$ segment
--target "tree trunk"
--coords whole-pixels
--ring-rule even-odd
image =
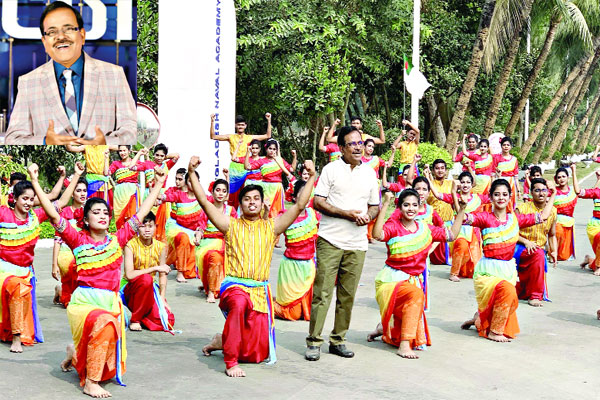
[[[479,72],[483,55],[483,50],[487,43],[489,35],[489,28],[496,4],[496,0],[486,0],[485,4],[483,8],[476,40],[473,47],[471,60],[467,74],[462,87],[461,93],[457,101],[453,117],[450,126],[446,142],[446,149],[452,154],[457,140],[459,136],[470,100]]]
[[[554,40],[557,29],[561,21],[560,17],[555,15],[551,19],[549,29],[543,46],[530,73],[524,88],[518,101],[514,109],[510,120],[505,130],[505,135],[510,137],[513,134],[523,110],[534,86],[536,80],[550,52],[551,47]]]
[[[384,83],[382,83],[383,94],[384,106],[386,114],[386,119],[388,128],[389,126],[390,128],[392,124],[391,119],[391,113],[388,99],[387,90]]]
[[[573,147],[579,152],[584,147],[581,140],[588,126],[592,124],[592,117],[596,112],[596,107],[600,98],[600,89],[596,94],[584,116],[580,121],[575,131],[575,134],[573,138],[573,143],[577,144]]]
[[[430,117],[430,123],[432,127],[434,141],[437,146],[442,147],[444,146],[446,140],[446,136],[438,109],[434,96],[430,94],[426,95],[426,100]]]
[[[574,100],[567,110],[556,135],[554,137],[548,153],[548,160],[552,159],[555,153],[564,140],[569,126],[576,111],[584,99],[595,71],[596,66],[600,57],[600,49],[596,51],[594,58],[587,71],[581,72],[586,74],[584,79],[578,90]]]
[[[585,54],[579,61],[559,88],[540,117],[534,129],[530,134],[529,138],[525,142],[521,150],[523,154],[527,154],[550,117],[553,111],[561,100],[566,91],[574,80],[579,77],[579,74],[582,68],[593,60],[593,55],[589,55]]]
[[[538,142],[538,146],[536,150],[532,159],[532,164],[538,164],[540,160],[543,150],[545,147],[549,139],[551,130],[545,130],[541,137],[539,141]]]
[[[577,148],[578,152],[583,152],[590,141],[591,135],[594,131],[599,121],[600,111],[600,103],[595,108],[594,112],[590,119],[588,124],[585,129],[582,136],[578,142]]]
[[[366,115],[368,112],[369,105],[367,101],[366,95],[361,91],[359,91],[359,97],[362,105],[363,111],[363,115]]]
[[[517,56],[521,39],[520,34],[516,34],[505,56],[504,64],[496,86],[492,101],[489,107],[484,128],[483,137],[489,137],[494,131],[496,121],[505,91],[509,82],[512,69]],[[527,2],[532,4],[532,1]]]

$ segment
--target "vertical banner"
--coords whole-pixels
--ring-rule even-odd
[[[230,160],[229,146],[227,142],[214,141],[210,139],[210,114],[216,114],[215,130],[217,134],[234,134],[235,106],[236,30],[235,8],[232,0],[179,0],[176,7],[168,1],[159,2],[159,39],[158,114],[161,125],[161,135],[158,141],[166,144],[171,152],[177,152],[182,156],[176,168],[186,167],[192,154],[200,156],[202,162],[198,170],[202,184],[207,188],[208,183],[219,177],[223,177],[222,170],[228,168]],[[174,182],[174,172],[169,176],[169,182]]]

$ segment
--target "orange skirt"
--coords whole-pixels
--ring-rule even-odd
[[[482,256],[480,241],[474,233],[472,233],[473,238],[470,243],[464,238],[459,238],[453,243],[452,260],[451,274],[462,277],[472,278],[473,276],[475,266]]]
[[[564,261],[575,258],[574,243],[574,226],[566,227],[556,222],[556,234],[558,245],[558,261]]]
[[[382,340],[394,346],[399,347],[401,341],[409,341],[412,349],[424,345],[430,346],[431,342],[424,310],[425,296],[421,288],[406,281],[404,282],[399,282],[395,287],[382,319],[383,333]]]
[[[511,338],[515,338],[520,331],[516,314],[516,310],[518,307],[518,299],[515,286],[505,280],[501,280],[495,287],[493,293],[484,310],[479,310],[479,315],[476,321],[476,326],[481,337],[487,337],[490,332]]]
[[[296,301],[290,304],[284,306],[279,304],[277,301],[274,301],[273,305],[275,317],[281,319],[294,321],[304,319],[302,320],[310,321],[311,307],[313,293],[313,289],[311,285],[310,290],[302,297]]]
[[[166,263],[175,265],[177,271],[182,272],[185,279],[198,278],[198,271],[196,270],[195,247],[191,242],[188,235],[186,233],[180,232],[175,237],[171,246],[169,246]]]
[[[33,288],[31,284],[25,280],[15,276],[11,276],[4,280],[1,290],[2,312],[2,318],[0,324],[0,340],[5,341],[12,341],[14,334],[20,334],[21,341],[23,345],[32,346],[35,341],[35,331],[34,318],[32,310],[32,299],[31,292]]]

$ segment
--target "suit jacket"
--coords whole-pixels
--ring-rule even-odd
[[[84,52],[85,60],[83,78],[84,95],[77,136],[93,139],[95,135],[95,126],[98,125],[106,137],[107,144],[137,144],[137,123],[136,106],[124,73],[122,67],[92,58]],[[46,135],[50,119],[54,120],[54,126],[56,134],[75,135],[64,108],[60,96],[52,60],[19,78],[17,97],[10,118],[5,140],[6,145],[41,145]]]

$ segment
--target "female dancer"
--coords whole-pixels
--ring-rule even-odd
[[[260,169],[262,178],[261,182],[256,184],[263,187],[264,195],[264,202],[270,205],[269,213],[269,217],[276,217],[284,208],[284,192],[282,182],[282,172],[289,176],[291,171],[295,170],[297,163],[296,151],[292,150],[293,159],[291,165],[280,157],[279,143],[273,139],[269,139],[266,143],[266,157],[258,160],[250,160],[250,151],[247,152],[244,164],[246,170],[253,170]]]
[[[147,195],[154,184],[154,168],[157,166],[161,167],[167,174],[175,165],[179,159],[179,153],[168,153],[168,149],[164,144],[160,143],[155,146],[153,150],[153,160],[149,160],[142,163],[147,187],[144,198]],[[155,238],[160,241],[166,242],[165,227],[169,212],[168,204],[163,203],[158,206],[153,208],[153,212],[156,218],[156,231]],[[166,181],[162,186],[161,194],[165,192]],[[148,151],[143,148],[144,153],[142,154],[146,155]]]
[[[521,198],[521,190],[517,178],[519,167],[517,158],[510,153],[513,147],[512,140],[508,137],[504,137],[501,141],[502,154],[493,154],[494,171],[498,174],[498,177],[504,178],[511,186],[511,201],[509,211],[513,210],[516,206],[516,201]]]
[[[421,201],[420,196],[414,189],[405,189],[399,198],[400,219],[390,219],[384,224],[386,212],[393,195],[389,192],[384,195],[384,201],[373,231],[374,237],[378,240],[386,242],[388,255],[385,265],[375,278],[376,290],[376,298],[380,308],[381,320],[375,331],[368,335],[367,340],[372,341],[379,336],[387,343],[399,347],[397,354],[403,358],[414,359],[419,358],[412,349],[419,349],[426,345],[432,345],[424,312],[427,295],[427,277],[422,275],[426,271],[427,257],[434,241],[439,242],[451,241],[458,235],[463,221],[465,204],[461,205],[451,229],[440,226],[433,226],[416,219]]]
[[[76,231],[54,208],[39,185],[38,178],[38,165],[32,164],[29,169],[33,187],[48,217],[65,243],[72,249],[77,263],[78,287],[73,293],[67,311],[74,344],[67,347],[67,357],[61,364],[62,371],[69,371],[73,366],[77,370],[84,393],[94,397],[111,397],[110,393],[99,386],[99,382],[116,377],[118,383],[122,384],[121,376],[125,369],[126,352],[125,341],[125,319],[123,315],[123,307],[119,294],[123,256],[122,248],[135,236],[140,224],[152,207],[167,175],[158,167],[155,171],[157,184],[135,214],[113,235],[108,233],[110,214],[108,206],[103,199],[92,198],[87,201],[84,207],[84,230]]]
[[[40,224],[48,218],[43,209],[32,209],[35,198],[34,189],[30,181],[19,181],[13,188],[13,198],[14,203],[10,208],[6,206],[0,206],[0,325],[0,341],[12,341],[10,351],[17,353],[23,352],[22,344],[28,346],[44,341],[37,312],[36,291],[36,277],[33,269],[34,249],[40,234]],[[75,168],[74,178],[58,201],[54,203],[47,202],[56,214],[55,207],[59,210],[67,204],[80,177],[83,172],[83,167],[78,163]]]
[[[113,196],[114,216],[117,229],[121,228],[129,218],[135,214],[141,200],[138,182],[138,174],[137,170],[143,170],[143,166],[140,162],[139,166],[137,160],[144,153],[140,151],[133,159],[130,156],[131,145],[120,145],[118,152],[121,160],[110,163],[110,165],[105,164],[105,175],[114,174],[116,183]]]
[[[594,271],[594,275],[600,276],[600,171],[596,171],[597,181],[593,189],[582,189],[578,196],[581,198],[589,199],[593,199],[594,205],[592,218],[589,221],[587,225],[587,234],[591,245],[595,255],[586,255],[583,262],[579,265],[583,268],[587,266]]]
[[[72,250],[57,235],[55,236],[52,259],[52,275],[55,280],[60,280],[60,284],[56,285],[55,290],[54,304],[61,304],[66,308],[70,300],[72,292],[75,290],[77,283],[77,274],[75,260]],[[87,199],[88,181],[84,178],[80,178],[77,182],[72,198],[72,205],[66,207],[62,209],[61,216],[69,222],[75,229],[79,230],[83,220],[83,207]]]
[[[469,226],[463,226],[453,243],[452,252],[452,265],[450,273],[449,280],[455,282],[459,282],[461,277],[472,278],[475,266],[481,257],[481,234],[479,229]],[[457,195],[457,186],[453,185],[452,194],[440,193],[432,187],[432,194],[439,199],[453,205],[457,213],[460,207],[457,199],[462,198],[466,204],[465,212],[469,213],[482,211],[483,205],[490,203],[489,195],[473,194],[472,192],[474,179],[470,172],[463,172],[458,176],[459,188],[459,192]]]
[[[507,211],[511,198],[511,185],[506,179],[498,179],[493,182],[490,190],[493,207],[493,212],[479,212],[467,214],[464,223],[481,229],[484,255],[477,264],[473,275],[475,292],[478,305],[478,311],[472,319],[463,323],[462,328],[469,329],[471,325],[475,324],[480,336],[498,342],[507,342],[519,332],[516,310],[518,306],[518,299],[515,286],[517,279],[516,261],[513,257],[515,249],[519,236],[519,229],[535,225],[543,222],[548,219],[553,208],[554,198],[554,192],[541,213],[529,214],[517,214]],[[553,189],[554,185],[548,183],[549,189]]]
[[[250,157],[251,161],[255,162],[265,157],[260,156],[261,147],[261,143],[258,139],[253,139],[250,143],[249,147]],[[245,186],[252,184],[256,184],[262,180],[262,175],[259,167],[257,169],[249,172],[246,178],[244,185]],[[245,156],[244,157],[240,157],[235,161],[241,164],[245,164]]]
[[[466,157],[473,161],[473,166],[475,174],[474,194],[488,194],[491,183],[492,174],[494,173],[494,159],[489,153],[489,141],[486,139],[481,139],[479,143],[479,154],[475,153],[466,152],[466,149],[463,143],[463,151]]]
[[[286,245],[286,249],[279,266],[274,312],[276,317],[288,320],[310,320],[310,316],[312,297],[312,291],[316,270],[316,262],[315,258],[317,231],[320,217],[312,208],[307,206],[284,233]],[[293,202],[295,204],[301,190],[313,190],[304,186],[307,182],[300,180],[295,183]]]
[[[453,158],[452,156],[454,162],[459,162],[463,163],[463,171],[467,171],[468,169],[464,163],[469,162],[473,168],[473,162],[468,158],[468,154],[477,154],[478,146],[478,136],[472,133],[467,136],[466,134],[463,135],[462,142],[457,141],[456,146],[453,152]],[[462,143],[462,151],[457,154],[458,146]]]
[[[200,226],[200,222],[203,212],[198,203],[191,189],[189,177],[187,172],[184,179],[187,185],[187,191],[178,190],[174,191],[167,190],[160,198],[162,202],[171,202],[171,214],[169,219],[166,224],[166,236],[169,247],[167,260],[167,264],[175,264],[177,271],[176,281],[180,283],[185,283],[187,279],[201,277],[196,266],[194,241],[195,237],[195,232]]]
[[[558,168],[555,174],[556,192],[554,205],[557,210],[556,234],[558,245],[558,253],[557,255],[558,261],[575,260],[574,231],[574,224],[575,220],[573,216],[578,197],[581,191],[576,174],[576,164],[572,163],[571,168],[573,179],[573,187],[568,186],[568,172],[566,168]]]
[[[221,283],[225,277],[224,262],[224,257],[225,245],[224,236],[207,217],[205,213],[202,213],[200,225],[205,227],[203,232],[198,232],[196,243],[195,254],[196,264],[203,283],[203,287],[206,294],[208,303],[214,303],[219,294]],[[229,217],[237,218],[237,213],[235,209],[226,203],[229,195],[229,186],[227,181],[223,179],[218,179],[210,185],[209,189],[212,195],[212,202],[216,209],[222,212]]]

